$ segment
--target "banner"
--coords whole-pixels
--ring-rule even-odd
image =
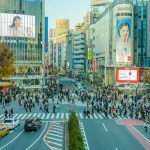
[[[132,54],[131,50],[132,46],[132,38],[131,34],[132,32],[131,25],[132,27],[131,23],[132,23],[130,18],[120,18],[122,19],[117,19],[116,22],[116,63],[128,63],[132,61]]]

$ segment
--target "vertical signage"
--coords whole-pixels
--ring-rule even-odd
[[[96,61],[94,57],[92,60],[92,72],[95,72],[96,68]]]

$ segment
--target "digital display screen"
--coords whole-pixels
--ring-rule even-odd
[[[27,15],[16,14],[0,13],[0,36],[9,37],[30,37],[35,38],[35,16]]]

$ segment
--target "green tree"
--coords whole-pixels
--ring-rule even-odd
[[[14,66],[15,58],[13,58],[13,53],[9,48],[4,45],[0,45],[0,78],[6,78],[11,76],[14,71]]]

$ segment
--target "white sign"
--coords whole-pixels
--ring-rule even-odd
[[[119,75],[118,79],[121,80],[127,81],[131,81],[135,80],[136,81],[138,76],[137,75],[137,70],[119,70]]]

